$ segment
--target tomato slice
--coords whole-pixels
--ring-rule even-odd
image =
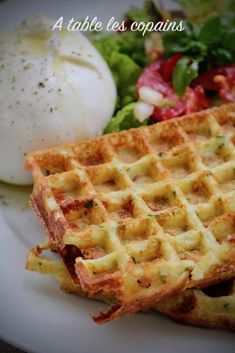
[[[173,90],[170,85],[166,82],[160,72],[161,72],[161,66],[163,61],[161,60],[157,60],[157,61],[145,68],[143,72],[139,78],[137,82],[137,97],[139,97],[139,91],[141,87],[147,87],[152,89],[155,91],[160,92],[164,96],[168,96],[172,94]]]

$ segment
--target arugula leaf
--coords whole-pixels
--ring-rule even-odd
[[[181,52],[185,50],[188,40],[188,38],[190,34],[188,34],[188,25],[186,21],[183,21],[183,25],[185,28],[185,30],[181,32],[173,31],[169,30],[162,33],[162,37],[164,49],[165,56],[167,57],[172,55],[173,54]]]
[[[222,66],[230,63],[234,61],[234,56],[232,52],[227,49],[221,47],[217,47],[211,50],[211,54],[214,60],[214,64],[216,64],[216,66]]]
[[[122,130],[141,126],[142,125],[147,125],[147,120],[142,123],[137,120],[134,116],[134,108],[136,103],[132,103],[127,105],[124,108],[118,112],[117,115],[112,118],[109,122],[104,131],[104,133],[108,133],[121,131]]]
[[[184,53],[185,56],[188,56],[199,62],[199,72],[202,72],[209,69],[209,68],[226,65],[235,62],[235,14],[234,13],[226,13],[209,18],[204,24],[198,25],[188,21],[183,22],[185,29],[183,32],[179,32],[170,30],[163,33],[163,41],[164,51],[168,57],[176,53]]]
[[[222,26],[221,19],[217,16],[210,19],[202,25],[201,30],[200,28],[199,38],[198,36],[199,41],[207,45],[207,46],[211,46],[221,42],[222,32]]]
[[[198,41],[199,27],[187,20],[182,19],[178,19],[174,22],[179,23],[181,20],[185,29],[181,32],[177,31],[173,31],[171,30],[163,32],[162,35],[164,50],[165,56],[168,57],[176,53],[184,52],[188,52],[204,54],[206,48],[204,44]]]
[[[191,81],[197,77],[198,73],[198,61],[192,59],[192,58],[184,56],[177,63],[173,73],[173,86],[176,93],[181,97],[183,96],[187,87],[191,82]]]
[[[226,32],[228,33],[224,33],[222,40],[223,45],[226,49],[235,51],[235,29],[233,28],[230,30]]]

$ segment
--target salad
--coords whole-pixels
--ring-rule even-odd
[[[190,112],[195,112],[212,106],[235,101],[235,0],[222,2],[218,0],[210,0],[205,2],[201,0],[179,0],[183,10],[179,13],[169,13],[163,9],[157,8],[154,2],[146,0],[142,9],[133,7],[124,16],[127,31],[109,34],[98,34],[92,35],[92,41],[108,64],[115,79],[118,95],[114,117],[110,120],[103,133],[108,133],[174,118]],[[183,21],[184,31],[174,31],[170,29],[163,32],[148,32],[144,33],[129,31],[132,21],[142,21],[146,22],[153,21],[166,21],[173,18],[176,22]]]

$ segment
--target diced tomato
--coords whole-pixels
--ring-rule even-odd
[[[208,108],[210,102],[206,97],[204,93],[204,89],[200,85],[193,89],[188,87],[184,96],[182,100],[177,97],[175,105],[172,107],[165,108],[155,107],[153,114],[151,118],[152,121],[161,121],[166,120],[183,115],[189,113],[198,111],[202,109]],[[172,101],[173,97],[171,96],[170,100]]]
[[[226,102],[235,102],[235,63],[227,66],[212,69],[202,74],[192,82],[192,86],[195,87],[200,84],[204,89],[208,90],[217,91],[220,98]]]
[[[175,93],[171,84],[171,83],[166,80],[172,75],[173,69],[180,57],[174,56],[174,60],[170,62],[169,66],[165,65],[165,78],[163,75],[164,60],[162,58],[149,66],[145,68],[137,83],[137,97],[139,97],[139,91],[141,87],[147,87],[152,89],[162,94],[165,101],[167,101],[174,106],[162,107],[155,107],[154,111],[150,119],[155,122],[158,121],[167,120],[188,113],[197,111],[209,107],[209,100],[206,98],[203,87],[199,86],[194,88],[188,87],[184,96],[182,99]]]
[[[184,106],[183,102],[178,102],[175,106],[166,108],[155,107],[154,110],[154,111],[150,119],[152,122],[168,120],[178,116],[180,116],[184,114]]]
[[[199,111],[199,110],[208,108],[208,107],[210,103],[209,99],[206,96],[203,87],[198,85],[194,88],[188,87],[185,94],[183,99],[185,104],[185,109],[184,113],[186,114],[187,113]]]
[[[217,68],[213,69],[211,69],[211,70],[201,74],[196,79],[192,81],[192,87],[197,87],[195,86],[201,85],[204,89],[214,91],[216,91],[218,87],[216,83],[214,81],[214,77],[219,74],[221,74],[221,70]]]
[[[221,99],[226,102],[235,102],[235,77],[226,77],[222,75],[218,75],[216,76],[215,76],[214,80],[218,86],[218,93]]]

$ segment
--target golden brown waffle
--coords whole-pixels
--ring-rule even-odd
[[[46,227],[50,239],[62,257],[76,283],[80,284],[83,290],[91,295],[100,292],[108,296],[113,296],[119,301],[106,313],[101,313],[95,320],[100,323],[152,306],[155,303],[191,287],[204,287],[235,275],[235,247],[234,243],[235,215],[235,192],[234,188],[235,166],[235,105],[231,104],[154,125],[103,136],[91,141],[84,141],[69,145],[30,154],[27,158],[26,165],[27,169],[33,169],[34,189],[31,199],[32,206]]]
[[[232,279],[222,282],[216,285],[207,287],[202,290],[196,289],[188,289],[176,297],[168,299],[162,302],[156,303],[155,309],[165,314],[174,320],[178,322],[195,326],[200,326],[208,328],[220,328],[235,331],[235,280],[233,277]]]
[[[61,290],[66,291],[64,292],[75,294],[81,296],[103,301],[103,302],[110,303],[114,302],[114,298],[110,296],[110,297],[99,294],[90,295],[82,290],[79,284],[74,282],[68,270],[61,259],[59,257],[51,242],[47,240],[42,244],[37,246],[28,252],[26,264],[26,269],[30,271],[34,271],[45,275],[49,275],[55,277],[58,281],[60,285]]]
[[[222,282],[217,285],[206,288],[203,291],[198,289],[188,289],[176,297],[165,300],[154,305],[152,309],[162,312],[174,320],[186,324],[197,326],[201,326],[209,328],[218,328],[231,330],[235,331],[235,280],[232,279],[226,282]],[[42,246],[38,246],[28,253],[26,265],[26,269],[39,273],[49,275],[56,277],[60,284],[61,289],[72,294],[77,294],[81,296],[88,296],[82,290],[79,284],[75,284],[64,264],[60,259],[51,259],[42,253],[52,248],[50,242],[45,242]],[[110,303],[115,302],[115,298],[109,298],[104,295],[94,295],[90,298]]]

